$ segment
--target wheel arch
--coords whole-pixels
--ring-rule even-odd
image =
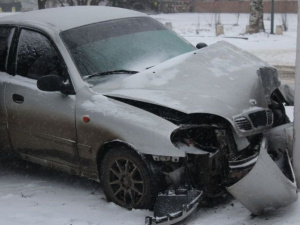
[[[111,149],[117,147],[126,147],[126,148],[131,150],[140,155],[139,151],[132,145],[124,141],[119,139],[115,139],[104,143],[99,149],[97,153],[96,161],[97,163],[97,169],[99,174],[101,166],[101,165],[104,158],[107,152]],[[100,180],[100,177],[99,178]]]
[[[120,157],[126,156],[130,156],[127,159],[134,163],[140,172],[141,175],[142,173],[145,181],[144,185],[147,186],[145,194],[141,202],[137,203],[138,205],[132,207],[135,208],[148,209],[153,208],[154,203],[158,192],[158,185],[151,185],[156,182],[154,174],[151,166],[150,165],[151,163],[147,160],[148,158],[146,155],[142,154],[132,145],[127,142],[117,139],[105,143],[101,147],[98,152],[97,159],[97,164],[99,179],[102,184],[103,189],[108,201],[112,201],[119,205],[118,201],[114,201],[111,195],[111,190],[107,186],[107,168],[109,168],[107,162],[110,162],[112,156],[115,157],[117,152],[117,156],[124,155]],[[125,154],[118,154],[123,150]],[[132,206],[129,206],[130,209]],[[120,205],[126,207],[126,206]]]

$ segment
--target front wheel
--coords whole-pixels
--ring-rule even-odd
[[[112,201],[121,206],[127,208],[152,208],[157,192],[156,189],[156,185],[153,184],[153,174],[145,161],[134,151],[130,149],[122,147],[114,148],[107,152],[102,162],[100,173],[101,182],[108,201]]]

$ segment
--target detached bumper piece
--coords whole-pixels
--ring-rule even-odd
[[[202,196],[203,192],[196,190],[185,190],[171,191],[169,190],[164,193],[160,193],[157,198],[154,208],[154,217],[145,217],[145,225],[154,225],[158,224],[163,225],[169,225],[177,223],[183,220],[191,214],[197,207]]]
[[[256,163],[249,173],[239,181],[226,189],[251,212],[256,215],[262,214],[265,208],[276,208],[286,206],[297,200],[297,189],[294,175],[289,157],[286,150],[281,159],[277,163],[272,159],[268,153],[268,143],[265,137],[261,143],[260,154],[255,159]],[[240,168],[248,164],[241,164]]]

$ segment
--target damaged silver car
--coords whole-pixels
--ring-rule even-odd
[[[287,97],[288,89],[281,86],[276,69],[252,55],[225,42],[221,42],[199,49],[193,46],[155,20],[141,13],[122,9],[106,7],[65,7],[23,13],[2,18],[0,24],[0,149],[23,159],[100,181],[108,200],[127,208],[141,208],[154,209],[154,217],[146,217],[146,224],[173,224],[187,217],[197,206],[201,199],[217,197],[229,192],[254,214],[261,214],[265,208],[285,206],[297,200],[297,190],[290,158],[291,150],[292,125],[286,115],[284,105],[293,105],[292,95]]]

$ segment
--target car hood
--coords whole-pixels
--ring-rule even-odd
[[[259,67],[269,67],[269,65],[256,57],[226,42],[219,42],[208,47],[181,55],[160,64],[142,72],[130,76],[122,75],[118,76],[114,75],[107,81],[93,87],[94,91],[101,93],[109,97],[115,97],[145,102],[163,106],[177,110],[188,114],[193,113],[208,113],[218,115],[227,118],[231,120],[233,116],[241,113],[254,105],[261,107],[267,107],[266,92],[271,92],[277,88],[278,81],[272,83],[274,87],[263,88],[263,83],[257,73]],[[278,76],[273,76],[274,79],[278,79]]]

